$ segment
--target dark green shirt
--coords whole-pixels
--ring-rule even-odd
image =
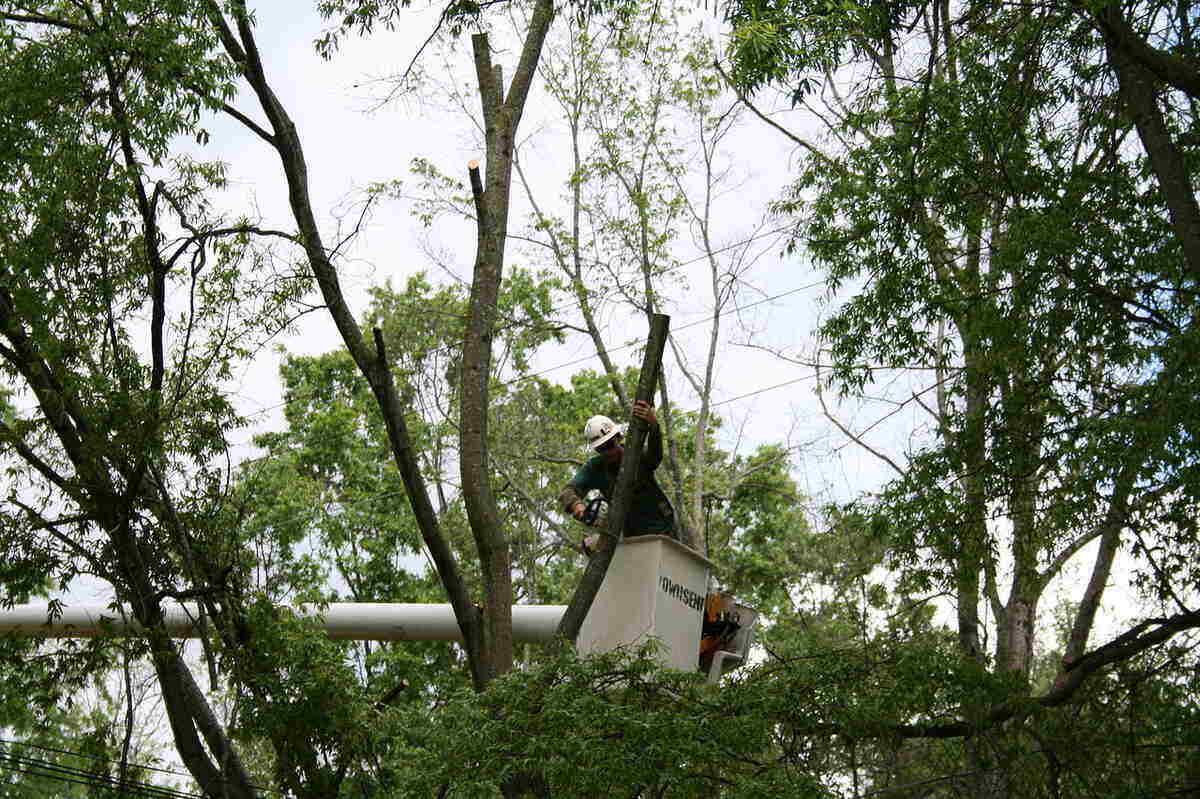
[[[649,428],[638,475],[635,481],[632,500],[625,524],[624,535],[631,536],[649,534],[671,535],[674,529],[674,511],[667,497],[655,479],[653,472],[662,461],[663,447],[661,431],[657,424]],[[560,497],[563,507],[569,513],[573,503],[581,501],[590,490],[598,490],[611,503],[621,462],[611,463],[601,454],[597,454],[581,466]]]

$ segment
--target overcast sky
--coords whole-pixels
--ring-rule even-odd
[[[269,79],[297,125],[306,151],[314,204],[331,241],[339,216],[346,216],[369,183],[407,177],[411,159],[424,156],[449,175],[464,177],[466,161],[483,155],[474,145],[470,120],[416,97],[379,105],[385,87],[377,78],[398,73],[407,65],[432,28],[435,17],[429,11],[413,10],[400,30],[378,32],[368,38],[348,37],[332,62],[319,58],[312,44],[327,26],[307,4],[277,0],[256,4],[257,33]],[[715,400],[727,422],[721,444],[745,451],[765,442],[784,441],[800,448],[797,475],[809,493],[844,498],[876,486],[886,475],[874,459],[845,444],[820,415],[814,399],[812,370],[742,345],[746,342],[795,354],[812,352],[812,332],[821,309],[820,278],[799,255],[781,257],[778,244],[764,243],[766,251],[748,277],[739,306],[785,295],[724,318]],[[427,269],[435,280],[452,279],[432,265],[420,245],[423,236],[449,253],[460,278],[468,278],[474,236],[469,228],[443,221],[426,233],[400,201],[379,206],[342,270],[342,277],[356,314],[365,310],[365,289],[391,280],[397,286],[413,272]],[[721,199],[717,245],[737,242],[753,234],[795,166],[791,145],[749,115],[726,155],[736,175],[736,188]],[[266,223],[291,228],[278,158],[264,143],[226,119],[212,119],[210,143],[196,155],[228,161],[233,184],[227,198],[231,208],[257,208]],[[563,131],[544,93],[535,89],[520,132],[529,137],[524,162],[552,200],[561,192]],[[667,299],[673,328],[690,359],[701,358],[709,335],[705,264],[697,262],[684,269],[690,287]],[[244,373],[237,391],[259,429],[279,425],[277,361],[266,354]],[[589,339],[579,336],[539,353],[534,366],[549,379],[564,381],[578,368],[600,368]],[[315,353],[341,346],[326,314],[313,314],[282,344],[291,352]],[[644,320],[610,308],[607,317],[611,345],[645,337]],[[667,359],[677,408],[698,408],[698,399],[687,389]],[[516,56],[499,31],[492,36],[496,59],[510,76]],[[674,255],[682,262],[692,261],[700,254],[689,233],[682,231]],[[461,81],[471,81],[469,43],[463,40],[457,55]],[[259,119],[253,99],[243,93],[234,104]],[[845,418],[861,426],[871,422],[869,416],[847,407]],[[616,353],[623,366],[640,362],[632,348]],[[519,248],[510,240],[508,264],[522,262]],[[440,73],[437,53],[427,53],[428,70]],[[520,208],[515,206],[511,230],[521,225]],[[914,418],[892,420],[897,430]]]

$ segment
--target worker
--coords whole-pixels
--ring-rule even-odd
[[[629,537],[643,535],[665,535],[676,537],[675,511],[653,475],[662,460],[663,454],[662,435],[652,404],[639,400],[634,403],[633,415],[649,425],[646,441],[624,526],[624,536]],[[563,511],[584,522],[588,493],[597,490],[605,502],[611,502],[624,452],[623,428],[607,416],[597,415],[588,419],[583,432],[590,450],[596,452],[579,469],[560,494],[560,503]],[[583,551],[589,556],[607,543],[616,533],[605,535],[591,535],[584,539]]]

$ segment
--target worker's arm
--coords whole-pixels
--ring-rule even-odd
[[[648,428],[646,447],[643,455],[642,466],[648,471],[653,471],[659,466],[663,458],[663,442],[661,429],[656,422]]]
[[[640,467],[648,472],[655,470],[661,462],[663,457],[663,446],[661,430],[653,406],[646,402],[640,400],[635,403],[632,411],[634,416],[641,419],[647,423],[648,429],[647,437]]]
[[[578,519],[582,517],[585,508],[585,504],[577,489],[576,484],[572,483],[564,487],[560,493],[559,498],[559,503],[564,513],[571,515]]]

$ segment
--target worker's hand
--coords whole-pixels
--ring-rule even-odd
[[[643,420],[652,426],[657,425],[657,418],[655,414],[653,406],[647,402],[639,400],[634,403],[632,412],[634,416]]]
[[[571,511],[572,515],[578,520],[582,521],[586,505],[582,502],[577,502],[572,506]]]

